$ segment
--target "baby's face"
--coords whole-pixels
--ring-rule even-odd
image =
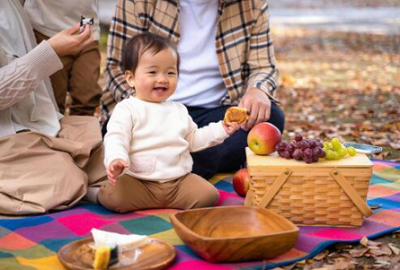
[[[172,49],[168,48],[154,54],[147,50],[141,57],[134,75],[133,74],[134,85],[136,92],[136,97],[143,100],[151,102],[163,102],[175,92],[177,85],[178,78],[177,61],[177,55]]]

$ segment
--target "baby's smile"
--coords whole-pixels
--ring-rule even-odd
[[[166,87],[156,87],[152,89],[159,92],[164,92],[168,90],[168,88]]]

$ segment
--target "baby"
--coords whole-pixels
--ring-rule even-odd
[[[206,180],[197,175],[191,173],[193,162],[190,152],[200,151],[219,144],[240,128],[239,123],[226,123],[222,121],[200,128],[194,123],[185,106],[179,103],[166,100],[176,91],[179,72],[179,56],[176,48],[169,40],[157,35],[149,33],[145,33],[133,37],[125,46],[123,56],[123,67],[127,83],[135,90],[136,96],[124,100],[118,103],[107,126],[108,131],[104,139],[105,153],[105,164],[109,181],[99,190],[98,201],[105,207],[116,212],[126,212],[140,209],[157,208],[167,208],[186,209],[213,206],[217,202],[219,195],[215,187]]]

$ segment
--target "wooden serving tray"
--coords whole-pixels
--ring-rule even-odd
[[[108,269],[121,270],[157,270],[164,269],[172,263],[176,255],[176,252],[173,246],[161,240],[151,238],[151,242],[139,248],[141,252],[139,257],[134,263],[127,265],[121,265],[119,262],[112,266]],[[61,247],[57,254],[59,259],[65,268],[73,270],[93,270],[93,259],[92,250],[89,246],[93,241],[93,237],[89,237],[76,241],[72,242]],[[129,254],[122,253],[127,256],[129,256]]]

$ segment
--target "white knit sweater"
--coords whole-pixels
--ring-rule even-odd
[[[49,76],[62,68],[62,64],[59,58],[48,42],[43,42],[34,49],[36,44],[31,27],[23,11],[22,7],[18,1],[7,0],[3,0],[0,9],[0,126],[0,137],[13,134],[22,129],[28,129],[40,132],[54,137],[58,132],[60,128],[59,119],[61,116],[57,111],[49,79]],[[18,58],[13,60],[14,54]]]
[[[108,169],[111,162],[116,159],[121,159],[131,166],[126,173],[143,180],[150,180],[163,182],[179,178],[186,174],[191,172],[193,163],[190,152],[200,151],[223,142],[229,136],[225,131],[220,121],[199,129],[190,116],[185,106],[176,102],[168,101],[161,103],[146,102],[134,97],[130,97],[117,104],[107,127],[107,133],[104,140],[105,152],[105,165]]]

